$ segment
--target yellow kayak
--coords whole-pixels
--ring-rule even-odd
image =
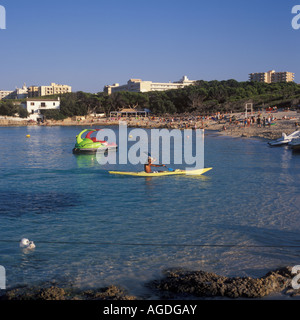
[[[148,173],[144,172],[129,172],[113,171],[109,171],[110,174],[121,175],[135,176],[144,177],[156,177],[160,176],[177,175],[201,175],[208,171],[212,170],[212,168],[202,168],[204,169],[186,170],[179,170],[179,169],[172,171],[167,171]]]

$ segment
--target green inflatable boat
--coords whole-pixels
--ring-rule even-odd
[[[74,154],[92,154],[98,152],[96,151],[101,151],[105,152],[111,150],[116,150],[118,146],[114,143],[109,144],[107,141],[101,141],[96,139],[98,138],[90,136],[95,132],[97,132],[101,130],[102,129],[85,129],[77,136],[76,137],[76,143],[74,148],[73,151]],[[81,137],[86,133],[87,133],[85,137]]]

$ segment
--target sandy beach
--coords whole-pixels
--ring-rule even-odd
[[[279,111],[275,112],[255,112],[252,114],[248,114],[248,121],[245,122],[245,113],[238,113],[218,114],[205,117],[191,115],[171,116],[157,117],[157,116],[142,118],[106,118],[84,117],[69,118],[64,120],[57,121],[53,120],[48,120],[41,124],[43,126],[81,126],[89,127],[118,125],[120,120],[126,122],[128,127],[151,128],[186,129],[190,129],[201,128],[207,130],[212,130],[217,131],[221,134],[236,137],[261,138],[270,140],[279,138],[283,133],[290,134],[298,129],[300,121],[300,114],[295,111]],[[34,126],[38,123],[21,119],[5,117],[0,117],[0,126]],[[266,122],[264,126],[263,122],[264,117]],[[256,120],[260,117],[260,123]]]
[[[290,134],[298,129],[299,127],[300,114],[295,111],[281,111],[283,112],[271,113],[262,113],[261,118],[265,117],[266,119],[273,116],[273,120],[271,120],[271,126],[267,122],[264,127],[262,123],[259,126],[257,122],[248,124],[245,125],[242,121],[238,123],[231,123],[227,121],[222,120],[214,123],[210,122],[206,128],[210,130],[218,130],[221,134],[226,135],[237,137],[260,138],[268,139],[269,140],[276,139],[282,136],[282,133]],[[239,116],[241,120],[245,116],[242,114],[236,114],[237,118]],[[253,114],[256,120],[259,114],[258,113]]]

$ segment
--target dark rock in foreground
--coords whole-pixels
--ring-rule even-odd
[[[291,286],[291,281],[296,275],[291,273],[293,267],[287,267],[269,272],[264,276],[260,278],[242,277],[231,277],[221,276],[214,273],[199,271],[173,270],[165,272],[165,278],[153,281],[146,286],[152,290],[154,290],[158,299],[196,298],[218,298],[222,297],[233,298],[261,298],[273,294],[280,293],[284,295],[292,297],[300,295],[300,289],[294,290]],[[23,287],[7,290],[0,297],[0,301],[3,300],[137,300],[138,298],[130,295],[123,289],[112,285],[108,287],[94,290],[85,290],[69,289],[54,285],[47,285],[44,287]]]
[[[164,298],[166,298],[168,294],[174,294],[187,296],[206,297],[217,297],[240,298],[261,298],[276,293],[282,293],[294,296],[298,294],[298,292],[290,287],[292,278],[296,275],[291,274],[291,267],[286,267],[281,269],[269,272],[265,276],[256,279],[248,277],[228,277],[216,275],[217,274],[201,271],[197,271],[193,272],[178,270],[166,272],[166,277],[159,281],[153,281],[150,285],[150,287],[157,289]]]
[[[14,289],[6,291],[4,295],[0,296],[0,301],[3,300],[135,300],[136,298],[132,296],[127,295],[123,289],[113,286],[96,290],[91,290],[81,291],[68,289],[64,289],[56,286],[52,286],[47,288],[36,288],[38,287],[29,288],[27,287]]]

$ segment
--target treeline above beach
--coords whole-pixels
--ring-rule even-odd
[[[61,120],[68,117],[77,116],[84,116],[94,113],[105,113],[108,117],[111,111],[117,111],[124,108],[148,109],[156,115],[194,113],[206,115],[218,112],[239,112],[245,110],[245,103],[253,103],[254,109],[270,107],[285,108],[290,108],[297,107],[300,103],[300,85],[293,82],[287,83],[279,83],[239,82],[232,79],[224,81],[197,81],[195,84],[185,88],[160,92],[154,92],[140,93],[120,91],[110,95],[100,92],[96,94],[86,93],[81,91],[73,93],[68,93],[60,96],[61,100],[61,107],[60,111],[54,110],[45,110],[44,115],[49,119]],[[0,101],[0,115],[6,115],[8,108],[6,104],[11,103]],[[56,96],[47,96],[55,98]]]
[[[173,113],[198,113],[206,115],[218,112],[239,112],[245,110],[245,103],[252,102],[255,108],[260,108],[277,106],[278,108],[285,107],[290,107],[297,106],[300,102],[300,86],[295,83],[276,83],[270,84],[254,82],[239,82],[235,80],[229,80],[225,81],[198,81],[195,85],[187,87],[183,89],[175,90],[171,90],[164,92],[152,92],[147,94],[149,104],[149,108],[154,114]]]
[[[105,113],[108,117],[110,112],[119,110],[124,108],[149,109],[154,115],[193,113],[206,115],[218,112],[239,112],[245,110],[245,103],[252,102],[255,108],[264,108],[277,106],[278,108],[295,107],[300,104],[300,85],[293,83],[272,83],[272,84],[253,82],[239,82],[235,80],[229,80],[225,81],[199,81],[194,85],[185,88],[160,92],[154,92],[140,93],[120,91],[109,95],[102,92],[95,94],[80,92],[64,95],[61,99],[61,114],[65,116],[79,115],[87,115],[90,113]]]

